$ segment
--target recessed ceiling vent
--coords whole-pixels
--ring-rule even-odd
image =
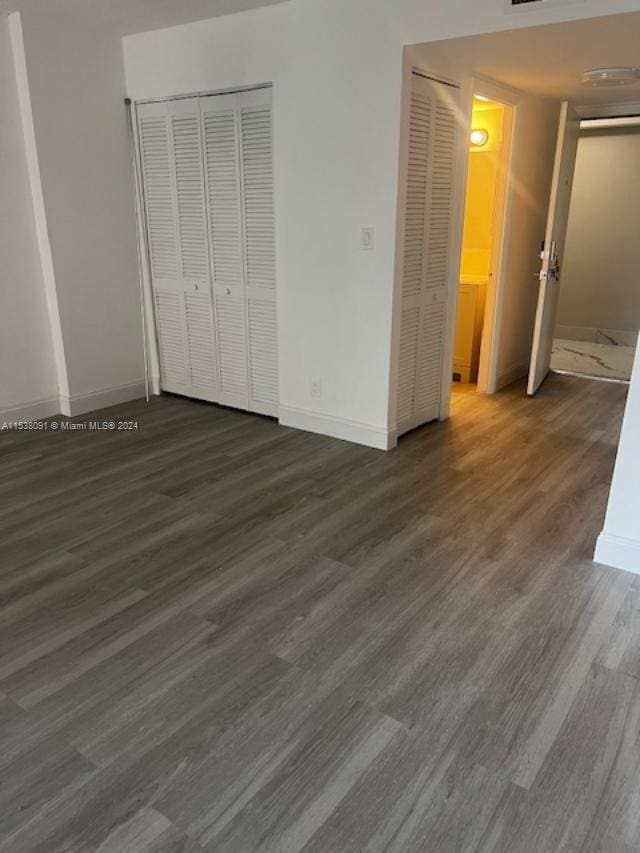
[[[533,11],[533,7],[538,7],[538,9],[546,8],[584,2],[586,0],[506,0],[506,11],[529,10]]]

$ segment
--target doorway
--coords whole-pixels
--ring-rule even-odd
[[[475,87],[472,103],[471,126],[469,134],[464,219],[454,341],[453,376],[454,386],[472,386],[483,392],[492,391],[495,383],[492,343],[496,328],[496,309],[500,296],[502,250],[508,190],[514,107],[489,96]]]
[[[567,237],[551,362],[551,371],[584,377],[629,382],[640,323],[640,291],[637,286],[637,271],[640,266],[640,246],[637,236],[640,220],[640,197],[628,188],[640,185],[640,117],[585,119],[581,123],[568,223]]]
[[[608,61],[601,36],[605,30],[621,65],[636,66],[639,12],[557,25],[553,24],[405,47],[405,80],[399,186],[399,209],[392,349],[390,428],[398,436],[430,421],[449,418],[453,375],[490,394],[519,381],[521,392],[535,395],[548,375],[556,321],[555,314],[571,182],[571,154],[576,124],[587,115],[576,110],[626,109],[640,97],[640,80],[620,92],[584,85],[587,70],[601,68]],[[478,93],[501,104],[502,98],[475,88],[478,81],[513,94],[513,129],[506,208],[503,212],[503,232],[500,237],[494,194],[481,193],[492,225],[485,224],[485,242],[471,240],[473,218],[471,180],[482,155],[470,141],[482,104]],[[418,92],[415,77],[432,82],[429,91]],[[540,63],[542,53],[554,56],[553,65]],[[442,193],[438,198],[429,190],[432,181]],[[429,406],[422,405],[427,378]],[[435,258],[438,262],[438,280],[431,275]],[[421,96],[425,115],[420,115],[417,104]],[[447,115],[446,132],[438,119]],[[466,353],[461,345],[466,327]],[[483,133],[473,138],[485,142]]]

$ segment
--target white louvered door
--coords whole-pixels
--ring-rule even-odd
[[[198,97],[140,106],[138,111],[140,140],[153,291],[161,371],[161,387],[167,391],[213,401],[217,400],[219,387],[215,330],[210,284],[203,168]]]
[[[270,88],[238,94],[242,190],[243,244],[246,303],[246,323],[248,343],[247,357],[249,408],[253,411],[277,416],[279,395],[278,376],[274,191],[272,127],[272,96]]]
[[[200,398],[269,415],[278,415],[278,378],[274,192],[271,89],[265,88],[247,92],[172,100],[138,106],[140,146],[142,161],[149,247],[163,390]]]
[[[409,126],[407,187],[404,230],[404,250],[397,395],[398,435],[439,417],[441,407],[448,290],[451,254],[456,144],[456,105],[459,91],[454,87],[413,74]]]
[[[214,300],[218,335],[221,402],[264,414],[277,415],[279,397],[278,382],[274,199],[271,89],[266,88],[242,93],[202,97],[201,107],[206,169],[206,194],[208,206]]]
[[[200,103],[205,156],[205,177],[214,301],[217,327],[220,374],[220,403],[245,409],[249,408],[246,323],[240,169],[240,158],[237,95],[231,94],[203,97]]]

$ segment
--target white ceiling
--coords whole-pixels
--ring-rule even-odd
[[[616,65],[640,67],[640,11],[579,21],[506,31],[479,36],[447,40],[419,46],[420,58],[428,68],[436,72],[440,61],[445,68],[454,65],[524,91],[555,100],[569,100],[577,105],[616,103],[622,101],[640,101],[640,84],[614,88],[588,88],[580,85],[582,73],[591,68]]]
[[[0,12],[21,11],[33,15],[73,16],[76,22],[118,33],[122,35],[169,27],[222,15],[274,4],[285,0],[0,0]]]

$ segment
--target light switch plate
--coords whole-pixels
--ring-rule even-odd
[[[368,251],[373,250],[374,246],[374,228],[370,227],[362,228],[361,237],[361,246],[362,250]]]

